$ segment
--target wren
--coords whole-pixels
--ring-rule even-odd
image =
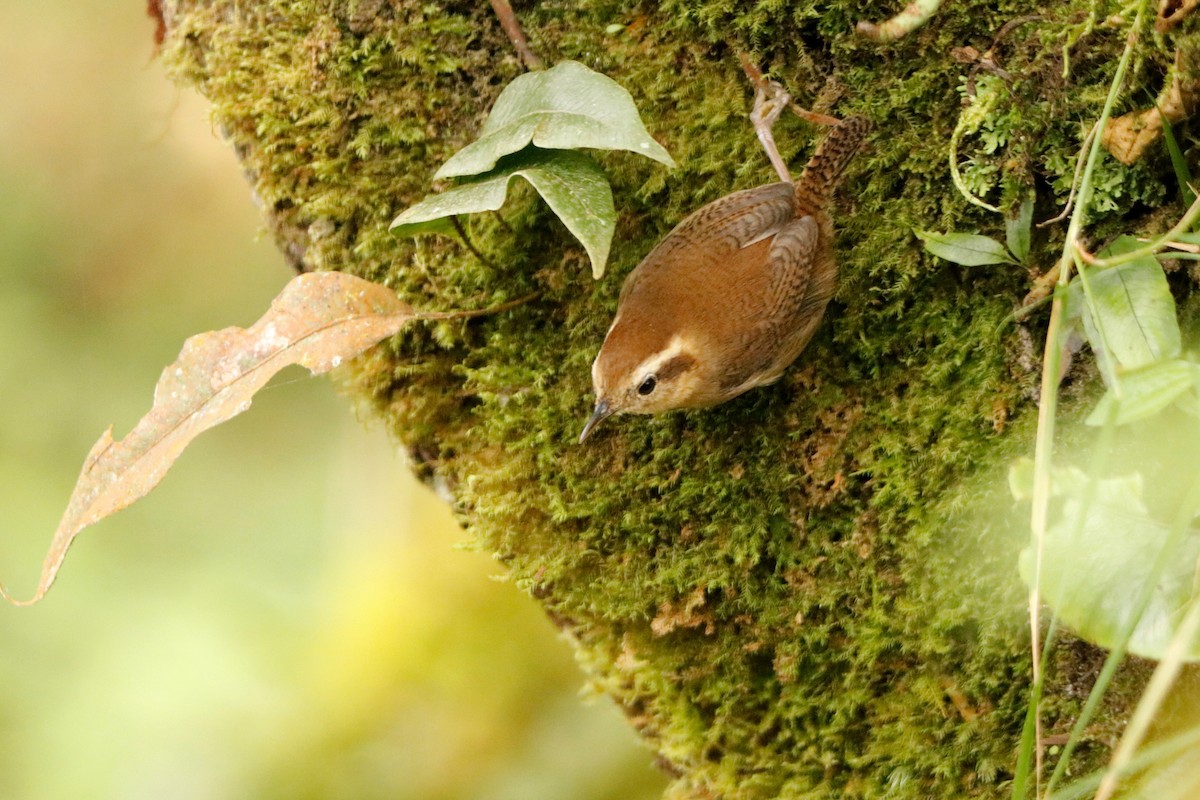
[[[835,288],[834,230],[828,211],[832,192],[872,126],[863,116],[836,121],[809,161],[799,181],[794,184],[771,136],[771,127],[790,98],[779,89],[772,99],[760,84],[751,120],[781,181],[730,194],[699,209],[674,228],[625,279],[619,298],[616,315],[591,369],[596,403],[578,441],[583,442],[604,419],[619,413],[652,414],[670,410],[716,406],[753,388],[775,382],[811,340]]]

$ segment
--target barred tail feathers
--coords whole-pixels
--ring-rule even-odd
[[[845,169],[861,147],[867,134],[873,129],[872,123],[864,117],[854,115],[834,126],[819,145],[807,165],[796,188],[797,197],[814,195],[820,198],[827,197],[837,186]]]

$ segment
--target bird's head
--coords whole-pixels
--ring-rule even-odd
[[[665,334],[651,326],[643,326],[618,317],[608,334],[592,367],[593,386],[596,398],[594,410],[581,435],[580,442],[584,441],[599,423],[610,416],[622,413],[649,414],[704,404],[696,401],[703,393],[701,361],[692,343],[679,334]]]

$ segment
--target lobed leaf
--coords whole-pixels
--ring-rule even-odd
[[[164,370],[156,386],[152,407],[123,440],[113,441],[111,427],[100,437],[88,456],[45,559],[36,593],[29,601],[16,601],[0,586],[0,596],[20,606],[38,602],[50,588],[73,541],[83,529],[141,499],[159,483],[182,452],[197,435],[249,409],[254,394],[285,366],[298,363],[316,374],[330,370],[395,333],[414,316],[412,310],[385,287],[344,273],[306,273],[291,280],[274,300],[266,314],[247,329],[233,327],[192,336],[185,343],[178,359]]]
[[[613,80],[574,61],[565,61],[548,70],[527,73],[513,80],[500,94],[476,141],[456,153],[435,174],[435,179],[477,175],[493,169],[502,157],[518,152],[531,144],[541,148],[566,149],[588,148],[633,151],[671,167],[676,165],[665,149],[653,139],[645,127],[629,92]]]
[[[544,150],[532,148],[503,158],[495,170],[444,192],[429,197],[399,215],[391,225],[391,230],[401,235],[411,235],[426,232],[425,227],[434,221],[454,215],[497,210],[504,204],[510,182],[515,177],[524,178],[534,187],[568,229],[584,245],[592,264],[594,278],[602,277],[616,224],[616,215],[610,187],[600,166],[589,156],[568,150]]]
[[[946,260],[965,266],[980,266],[1005,263],[1016,264],[1017,262],[1004,246],[995,240],[981,235],[960,233],[939,233],[914,229],[914,234],[923,241],[926,250],[934,255]]]

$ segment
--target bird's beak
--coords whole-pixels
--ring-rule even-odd
[[[598,399],[595,405],[593,413],[587,422],[579,438],[579,442],[582,443],[587,439],[595,427],[606,418],[612,415],[614,411],[610,406],[606,400]]]

